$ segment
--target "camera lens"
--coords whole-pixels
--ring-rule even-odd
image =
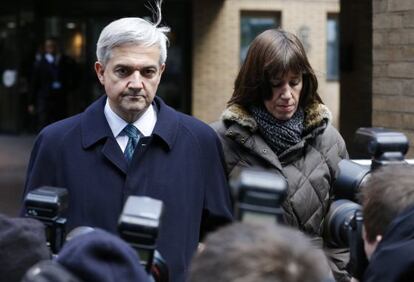
[[[369,175],[370,171],[370,166],[361,165],[350,160],[341,160],[338,165],[340,172],[334,184],[334,194],[336,199],[346,199],[356,201],[356,196],[359,191],[361,186],[366,180]]]
[[[337,247],[349,247],[349,240],[348,235],[349,225],[354,215],[356,210],[361,210],[361,206],[351,201],[347,200],[338,200],[333,202],[332,202],[331,206],[325,219],[325,224],[324,229],[325,233],[324,235],[328,242]]]

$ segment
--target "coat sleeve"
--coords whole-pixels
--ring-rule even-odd
[[[348,159],[349,157],[346,147],[345,141],[337,130],[330,124],[327,129],[325,134],[320,137],[325,139],[323,147],[326,149],[325,156],[326,154],[326,160],[331,170],[332,180],[331,184],[335,181],[339,173],[339,167],[338,165],[340,161],[344,159]]]
[[[56,150],[56,146],[52,143],[48,144],[45,134],[41,132],[35,141],[31,154],[28,166],[24,190],[22,199],[22,205],[26,195],[28,193],[32,190],[45,185],[56,186],[57,164],[55,155],[57,154]],[[21,215],[24,211],[22,206]]]
[[[214,230],[223,225],[227,224],[233,220],[232,213],[232,208],[230,191],[226,175],[226,170],[221,143],[214,131],[211,131],[210,136],[211,136],[208,149],[204,151],[205,158],[207,161],[205,162],[204,173],[205,183],[204,188],[205,194],[204,199],[203,216],[201,226],[201,238],[203,238],[206,233]]]
[[[329,165],[332,170],[332,180],[331,185],[334,183],[339,173],[339,168],[338,163],[343,159],[348,159],[348,153],[346,147],[345,141],[340,134],[331,124],[328,128],[327,136],[326,136],[329,146],[326,146],[330,149],[327,152],[327,161]],[[347,270],[347,264],[349,261],[349,248],[339,248],[333,247],[325,242],[324,250],[327,257],[334,276],[335,280],[339,282],[346,282],[350,281],[350,276]],[[335,187],[331,187],[330,189],[331,199],[334,192],[333,189]],[[324,238],[324,241],[329,241],[329,238]]]

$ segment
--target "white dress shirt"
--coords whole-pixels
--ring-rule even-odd
[[[116,114],[111,108],[107,99],[105,104],[104,113],[107,121],[115,138],[121,149],[124,153],[128,141],[128,137],[122,131],[128,123]],[[152,104],[151,104],[139,119],[132,124],[145,136],[150,136],[154,129],[157,119],[156,112]]]

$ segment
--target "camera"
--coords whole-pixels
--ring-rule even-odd
[[[162,201],[143,196],[129,196],[124,206],[122,213],[119,218],[118,225],[118,230],[121,238],[130,244],[138,253],[142,264],[148,273],[152,274],[153,281],[161,282],[168,281],[169,274],[167,264],[160,254],[156,249],[156,242],[161,222],[163,210],[163,205]]]
[[[357,161],[343,160],[339,162],[339,173],[333,187],[334,199],[325,218],[324,225],[324,237],[330,245],[337,247],[349,247],[350,251],[350,261],[348,265],[349,272],[356,278],[361,278],[368,262],[364,249],[364,243],[362,237],[363,220],[362,207],[358,204],[358,200],[357,196],[372,172],[379,167],[387,165],[405,164],[407,163],[404,157],[408,150],[409,146],[408,138],[402,133],[378,127],[376,128],[359,128],[356,132],[354,141],[364,157],[370,159],[370,163],[363,164]]]
[[[361,164],[357,161],[347,160],[343,160],[339,162],[339,174],[334,184],[334,196],[338,199],[347,199],[357,202],[356,196],[371,172],[381,166],[387,165],[404,164],[406,162],[404,157],[408,150],[409,146],[408,138],[403,133],[394,131],[379,127],[372,128],[359,128],[356,132],[354,141],[364,157],[371,160],[371,164]]]
[[[363,209],[360,205],[349,200],[341,199],[342,200],[333,201],[327,214],[325,218],[324,227],[324,237],[329,239],[330,244],[336,247],[349,247],[350,243],[350,239],[353,233],[358,232],[362,226],[363,220],[361,210]]]
[[[24,216],[36,219],[45,224],[46,228],[46,236],[47,242],[53,254],[57,254],[64,243],[66,219],[62,215],[68,206],[68,194],[67,189],[58,187],[47,186],[43,186],[29,192],[24,199]]]
[[[407,137],[402,133],[378,127],[379,128],[359,128],[356,132],[354,141],[359,146],[360,150],[371,162],[370,164],[361,164],[355,161],[349,160],[343,160],[339,162],[339,173],[333,187],[334,199],[337,200],[332,203],[325,219],[324,228],[325,237],[334,245],[340,247],[349,246],[349,232],[357,232],[359,228],[354,230],[350,228],[350,222],[354,219],[356,212],[361,210],[357,197],[361,188],[369,177],[370,173],[381,166],[388,165],[403,164],[407,163],[404,157],[408,150],[409,146]],[[362,224],[362,213],[360,220]]]
[[[248,221],[252,220],[259,221],[266,221],[270,220],[274,222],[284,223],[283,210],[281,206],[286,197],[288,184],[285,178],[273,172],[251,168],[246,168],[241,170],[239,174],[234,177],[230,180],[230,184],[232,191],[234,202],[234,212],[238,221]]]

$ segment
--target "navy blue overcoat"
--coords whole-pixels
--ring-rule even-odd
[[[67,212],[68,230],[78,226],[87,226],[98,227],[116,233],[118,219],[128,195],[145,195],[163,201],[165,210],[157,244],[157,248],[166,260],[170,269],[170,281],[184,281],[190,260],[197,246],[204,225],[210,227],[216,223],[231,220],[231,208],[229,191],[226,178],[221,145],[215,133],[209,126],[194,118],[178,112],[169,107],[157,96],[154,101],[157,109],[157,122],[151,137],[141,138],[129,167],[104,115],[105,95],[96,101],[82,113],[53,124],[42,130],[37,138],[31,156],[24,193],[43,185],[49,185],[67,188],[69,193],[69,206]]]

